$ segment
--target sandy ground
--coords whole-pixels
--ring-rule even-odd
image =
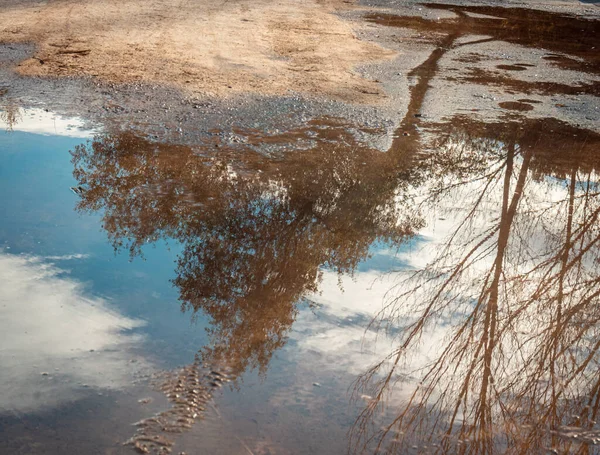
[[[440,122],[464,114],[495,122],[506,117],[552,118],[597,131],[600,124],[600,67],[597,25],[600,18],[600,3],[538,0],[512,14],[512,7],[523,8],[521,0],[508,0],[500,6],[493,0],[456,0],[453,7],[421,3],[417,0],[361,0],[360,4],[350,0],[265,0],[212,3],[205,0],[101,0],[94,2],[83,0],[0,0],[0,115],[10,116],[21,108],[48,109],[62,116],[79,116],[93,129],[112,131],[130,130],[154,139],[183,144],[212,143],[216,135],[233,147],[242,142],[239,131],[261,131],[266,136],[303,127],[308,121],[325,118],[346,119],[357,138],[382,151],[389,149],[402,131],[398,125],[418,112],[424,120]],[[418,104],[414,104],[414,87],[424,71],[429,74]],[[444,38],[459,33],[451,46],[443,44]],[[433,58],[438,63],[420,68]]]
[[[385,60],[396,54],[375,44],[358,40],[350,24],[336,16],[335,12],[352,6],[339,0],[226,1],[190,0],[102,0],[96,1],[64,0],[44,3],[10,2],[0,3],[0,42],[36,43],[36,54],[18,65],[17,72],[29,76],[93,76],[105,81],[171,84],[190,93],[221,96],[243,92],[270,95],[281,95],[292,91],[305,94],[321,94],[331,98],[348,102],[375,103],[382,93],[378,83],[361,77],[353,70],[357,64]]]

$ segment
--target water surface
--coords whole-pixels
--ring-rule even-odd
[[[77,119],[43,122],[43,113],[4,107],[4,120],[10,131],[0,133],[0,326],[0,452],[8,454],[121,453],[463,453],[595,453],[600,431],[596,423],[600,402],[598,375],[598,243],[600,136],[589,124],[590,109],[552,115],[556,95],[597,102],[597,54],[588,51],[598,41],[585,32],[573,43],[562,34],[597,30],[597,23],[543,14],[511,23],[520,10],[447,7],[458,17],[435,25],[426,19],[372,15],[373,23],[420,31],[435,45],[431,55],[411,72],[412,86],[408,111],[386,153],[358,140],[355,127],[342,119],[316,118],[297,130],[272,133],[242,127],[235,133],[244,140],[232,146],[220,136],[192,147],[121,131],[83,131]],[[457,111],[438,120],[422,112],[449,104],[435,96],[457,81],[438,74],[451,58],[477,64],[482,56],[459,54],[466,47],[497,41],[538,50],[565,74],[560,82],[534,82],[463,67],[461,83],[502,88],[515,98],[499,103],[491,115]],[[516,75],[532,70],[522,61],[494,68]],[[590,80],[574,84],[566,78],[576,70]]]

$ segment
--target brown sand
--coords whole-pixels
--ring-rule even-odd
[[[333,14],[345,5],[339,0],[214,1],[206,0],[51,0],[45,4],[15,0],[0,7],[0,42],[33,42],[38,46],[35,56],[20,63],[16,69],[20,74],[35,76],[93,76],[105,81],[173,84],[191,93],[223,96],[243,92],[266,94],[284,94],[291,90],[307,94],[322,95],[349,102],[374,103],[380,101],[383,95],[378,83],[364,79],[353,70],[357,64],[389,58],[395,54],[372,43],[362,42],[355,37],[351,25]]]

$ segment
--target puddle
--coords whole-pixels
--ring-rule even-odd
[[[2,110],[0,114],[0,129],[7,131],[16,131],[32,133],[42,135],[54,135],[64,137],[91,138],[100,131],[92,129],[81,118],[67,118],[54,114],[47,109],[35,108],[22,109],[14,100],[7,99],[0,106]]]
[[[0,311],[1,319],[0,454],[106,453],[310,454],[315,453],[592,453],[600,440],[598,383],[599,207],[600,133],[592,128],[597,100],[598,22],[521,9],[428,5],[456,13],[457,18],[435,20],[378,14],[367,16],[374,24],[412,29],[427,34],[432,52],[408,73],[411,96],[389,151],[383,153],[359,139],[383,128],[362,129],[342,118],[317,117],[294,129],[264,129],[238,123],[232,131],[209,131],[205,142],[188,145],[113,129],[89,131],[84,120],[61,117],[4,100],[0,138]],[[541,80],[512,78],[534,71],[530,57],[502,63],[477,47],[497,41],[538,51],[538,60],[561,67]],[[465,100],[447,84],[453,77],[471,93],[479,86],[491,90],[463,111],[456,107]],[[445,69],[459,59],[466,65],[451,76]],[[569,78],[574,70],[587,75],[575,84]],[[492,67],[476,66],[489,59]]]
[[[10,375],[4,389],[22,386],[24,398],[48,404],[38,411],[8,403],[3,409],[1,446],[13,453],[61,453],[64,430],[73,435],[78,452],[104,447],[117,453],[132,453],[129,442],[157,454],[164,447],[192,453],[199,437],[211,453],[233,453],[246,446],[284,453],[309,453],[316,447],[329,447],[332,452],[343,451],[350,422],[348,415],[315,431],[312,418],[323,423],[348,406],[347,390],[355,376],[375,359],[362,351],[364,328],[371,316],[365,300],[344,298],[338,281],[342,279],[366,296],[384,294],[382,286],[373,285],[380,262],[393,266],[395,249],[412,230],[409,222],[398,224],[393,199],[400,178],[395,167],[384,176],[368,163],[395,164],[385,154],[363,147],[348,147],[330,139],[334,137],[355,144],[344,126],[327,121],[309,127],[304,136],[322,145],[287,157],[268,158],[256,152],[214,147],[205,150],[150,142],[129,134],[100,136],[86,143],[77,138],[35,135],[16,131],[4,133],[0,165],[3,189],[17,197],[2,199],[1,211],[12,214],[1,225],[4,254],[10,263],[32,261],[29,280],[38,283],[41,269],[48,273],[48,289],[37,283],[23,299],[44,302],[44,295],[52,294],[60,324],[45,319],[36,323],[17,311],[21,298],[9,289],[22,283],[3,269],[2,301],[12,305],[17,331],[48,321],[48,333],[41,342],[49,353],[39,352],[45,363],[34,363],[35,356],[15,350],[15,360],[26,355],[34,365],[24,371],[3,360]],[[74,323],[87,334],[88,324],[107,336],[107,341],[69,344],[60,334]],[[63,287],[72,291],[71,303],[85,323],[62,314],[70,300],[58,291]],[[62,384],[68,401],[52,402],[60,396],[41,386]],[[95,310],[110,315],[106,328],[92,317]],[[35,439],[28,439],[25,425],[39,424]],[[165,390],[164,400],[145,401],[150,393]],[[67,368],[60,360],[58,342],[65,344]],[[302,134],[283,134],[278,142],[295,141]],[[27,333],[22,341],[33,350],[40,350]],[[104,363],[88,373],[88,358]],[[109,433],[88,432],[90,426],[105,426]],[[211,370],[228,378],[221,388]],[[284,422],[272,417],[283,410],[288,414]],[[46,306],[36,312],[52,312],[51,301]],[[331,370],[330,358],[343,359]],[[326,148],[331,153],[325,160],[320,152]],[[332,340],[324,352],[321,340]],[[306,163],[310,163],[315,172],[306,173]],[[85,337],[72,329],[74,339]],[[254,421],[261,422],[259,436]],[[226,436],[233,431],[240,440]],[[304,444],[308,437],[317,445]]]
[[[410,450],[455,453],[465,450],[475,453],[508,452],[536,453],[544,449],[566,454],[573,445],[582,450],[596,443],[597,383],[595,363],[598,359],[596,306],[600,280],[595,265],[598,259],[598,180],[600,135],[551,121],[495,125],[474,123],[464,120],[434,130],[433,153],[424,157],[415,189],[415,206],[425,216],[427,227],[419,232],[428,238],[423,247],[405,259],[412,267],[398,274],[396,284],[380,317],[381,324],[403,327],[390,364],[370,370],[358,383],[378,399],[361,415],[354,432],[358,446],[374,437],[383,448],[405,453]],[[385,393],[398,381],[405,384],[401,393],[406,400],[388,419],[380,417],[387,411]],[[417,380],[402,379],[407,363],[412,370],[422,368]],[[369,433],[367,424],[378,421],[382,431]],[[386,373],[383,382],[369,376],[375,372]]]
[[[600,135],[552,120],[489,124],[460,119],[422,129],[423,147],[417,161],[328,140],[335,126],[316,124],[306,130],[318,146],[272,159],[256,153],[232,151],[219,155],[210,150],[153,143],[131,135],[103,136],[60,152],[64,164],[70,162],[76,181],[66,180],[61,189],[80,215],[53,229],[67,236],[48,253],[38,246],[25,256],[17,234],[31,228],[23,218],[2,259],[31,265],[24,271],[38,278],[43,269],[57,302],[66,301],[58,291],[61,285],[78,293],[69,298],[102,311],[107,306],[75,280],[97,279],[96,273],[76,272],[72,264],[114,261],[113,246],[126,269],[140,264],[140,254],[152,263],[152,250],[169,240],[175,253],[165,269],[153,274],[175,292],[164,309],[185,317],[149,331],[138,325],[132,346],[135,356],[113,342],[76,344],[84,355],[70,357],[70,367],[85,372],[88,357],[100,360],[107,350],[113,358],[80,388],[84,396],[69,392],[69,399],[80,404],[86,395],[136,389],[130,382],[117,380],[119,357],[136,358],[135,370],[144,364],[156,372],[172,348],[145,348],[168,341],[167,331],[175,331],[192,316],[203,321],[208,337],[184,349],[194,361],[163,382],[155,375],[173,404],[126,423],[138,422],[137,451],[192,447],[200,440],[215,453],[228,453],[246,445],[253,451],[262,444],[279,453],[310,453],[304,439],[310,436],[332,452],[343,452],[348,431],[362,404],[383,405],[383,399],[359,398],[354,412],[348,412],[348,389],[389,349],[399,346],[381,332],[375,346],[375,326],[364,332],[383,301],[390,305],[379,316],[400,340],[408,335],[401,328],[423,312],[423,337],[441,345],[468,320],[476,334],[487,333],[484,307],[497,307],[498,338],[487,350],[475,348],[480,335],[462,333],[445,356],[469,353],[457,366],[476,360],[477,368],[466,385],[478,389],[486,352],[499,351],[494,383],[519,387],[524,400],[533,400],[531,381],[546,381],[544,361],[521,383],[509,372],[525,370],[521,358],[503,361],[504,343],[523,344],[522,356],[538,354],[535,348],[555,329],[557,308],[572,316],[587,301],[585,321],[565,323],[564,341],[584,352],[592,348],[594,285],[596,175]],[[113,334],[134,329],[129,318],[143,316],[146,325],[156,326],[156,285],[146,279],[137,283],[140,305],[122,302],[122,284],[106,282],[94,292],[111,296]],[[54,346],[34,371],[9,370],[17,377],[31,377],[35,384],[19,383],[43,398],[49,393],[37,383],[54,380],[65,367],[57,360]],[[419,426],[394,426],[393,444],[409,449],[446,441],[440,433],[421,430],[432,415],[430,409]],[[91,238],[108,237],[111,243],[97,252],[72,247],[90,215],[105,230]],[[551,423],[532,411],[525,415],[553,435],[578,409],[568,406]],[[426,365],[437,345],[409,346],[414,365]],[[584,360],[570,357],[562,373],[589,374]],[[449,443],[475,437],[467,423],[451,431]],[[139,415],[148,410],[143,389],[133,397]],[[346,418],[315,431],[313,422],[326,422],[339,412]],[[446,375],[443,383],[459,389],[461,377]],[[396,398],[376,420],[401,408]],[[19,299],[4,287],[3,301],[15,303]],[[383,398],[369,385],[359,395]],[[563,279],[570,287],[562,297],[555,288]],[[478,293],[498,301],[475,305]],[[444,390],[445,404],[453,405],[453,389]],[[239,436],[239,441],[221,441],[230,430]],[[499,256],[503,272],[491,283]],[[71,276],[63,284],[53,283],[68,269]],[[560,248],[561,234],[568,236],[569,251]],[[295,438],[282,429],[294,421]],[[36,453],[30,444],[13,453]],[[255,415],[258,409],[286,418]],[[340,124],[334,136],[343,139],[345,128]],[[399,380],[405,375],[400,368],[391,376]],[[83,188],[77,195],[68,190],[69,185]],[[63,316],[59,324],[79,324]],[[126,360],[122,362],[128,374],[135,373]],[[232,383],[217,384],[220,374]],[[409,379],[401,396],[415,383]],[[134,436],[136,426],[120,443]],[[423,306],[433,302],[431,315]],[[489,409],[502,401],[494,397]],[[282,142],[298,135],[282,135]],[[577,285],[582,274],[586,286]],[[40,413],[27,409],[26,416]]]
[[[498,105],[504,109],[519,111],[530,111],[534,109],[534,106],[528,103],[519,101],[517,102],[502,102]]]
[[[485,6],[473,6],[430,4],[423,4],[434,12],[440,10],[454,12],[458,17],[454,19],[426,19],[418,17],[405,17],[379,13],[366,15],[368,21],[386,26],[401,27],[416,30],[430,35],[434,41],[445,34],[467,35],[489,37],[484,39],[500,40],[512,44],[559,53],[558,58],[568,53],[572,58],[552,60],[558,65],[564,67],[561,62],[569,60],[569,67],[575,66],[581,71],[599,72],[600,57],[598,51],[600,26],[597,20],[581,18],[532,9]],[[476,13],[494,17],[472,16],[468,13]]]

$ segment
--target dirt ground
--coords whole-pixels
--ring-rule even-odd
[[[440,0],[424,3],[419,0],[241,0],[216,3],[205,0],[96,0],[0,0],[0,114],[35,108],[82,119],[92,130],[116,131],[129,130],[151,138],[184,144],[212,143],[215,135],[234,146],[240,143],[240,131],[248,129],[270,135],[303,127],[312,119],[337,118],[349,122],[357,138],[382,151],[390,149],[408,118],[439,122],[467,113],[486,121],[499,121],[506,117],[553,118],[595,131],[600,124],[598,38],[600,4],[574,0],[531,0],[526,6],[519,0],[507,0],[500,4],[493,0],[457,0],[448,5]]]
[[[0,42],[35,43],[37,49],[34,56],[20,63],[16,71],[25,76],[92,76],[104,81],[169,84],[192,94],[225,96],[242,92],[269,95],[281,95],[292,91],[304,94],[321,94],[333,99],[361,103],[376,103],[382,92],[377,82],[363,78],[353,70],[357,64],[389,59],[397,54],[373,43],[358,40],[350,23],[336,16],[335,12],[355,7],[340,0],[223,1],[215,2],[204,0],[106,0],[94,1],[64,0],[45,2],[11,2],[0,9]]]

